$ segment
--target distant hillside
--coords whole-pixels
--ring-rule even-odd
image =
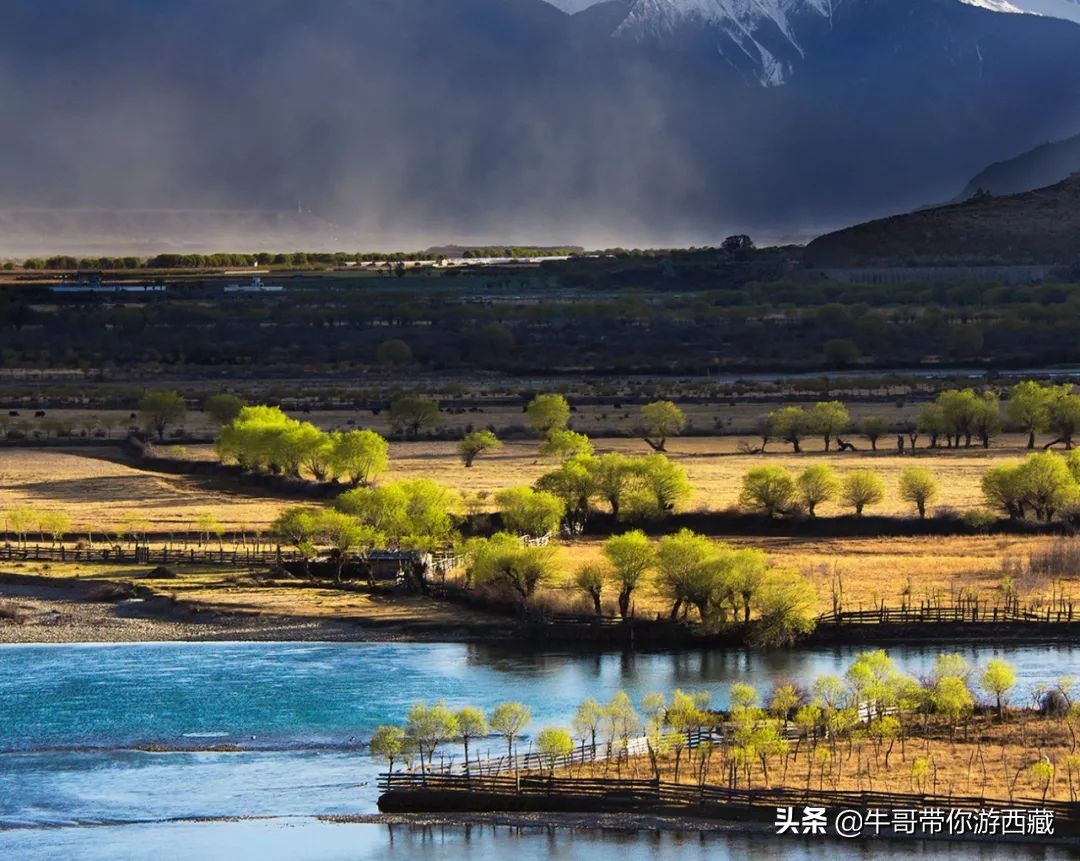
[[[1065,140],[1041,145],[1014,158],[995,163],[982,171],[971,180],[957,199],[966,200],[982,188],[996,195],[1009,195],[1046,187],[1059,182],[1080,170],[1080,135]]]
[[[1080,174],[1043,189],[1005,197],[983,196],[959,203],[870,222],[822,236],[806,247],[806,264],[813,267],[888,266],[959,264],[1044,264],[1071,263],[1080,259]]]

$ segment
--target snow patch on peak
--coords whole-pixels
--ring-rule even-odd
[[[968,5],[974,6],[997,12],[1017,14],[1031,14],[1068,20],[1080,23],[1080,0],[960,0]]]
[[[1024,11],[1005,0],[962,0],[965,4],[998,12],[1020,14]]]
[[[792,18],[806,14],[832,21],[833,10],[844,0],[637,0],[614,35],[643,41],[659,39],[683,27],[697,25],[714,29],[718,37],[717,49],[733,65],[744,65],[748,62],[753,73],[761,84],[772,87],[783,84],[792,73],[792,60],[803,57],[804,52],[792,24]],[[741,56],[729,56],[733,46]],[[790,57],[778,56],[778,51]]]

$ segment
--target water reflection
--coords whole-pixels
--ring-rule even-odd
[[[1060,848],[940,842],[933,843],[874,841],[863,843],[791,840],[741,834],[589,831],[541,827],[517,828],[489,825],[464,827],[351,825],[292,819],[282,820],[200,823],[174,823],[92,828],[63,828],[32,834],[25,832],[0,832],[0,855],[25,861],[74,857],[84,861],[160,861],[215,861],[219,859],[256,858],[266,861],[353,861],[370,858],[415,861],[467,858],[473,861],[729,861],[752,859],[764,861],[807,861],[827,855],[831,861],[921,858],[994,861],[1017,858],[1054,860],[1072,857]]]

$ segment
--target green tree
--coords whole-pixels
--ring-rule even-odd
[[[310,423],[302,423],[286,432],[283,442],[293,453],[289,459],[295,462],[295,471],[298,476],[301,467],[305,469],[318,481],[325,481],[330,475],[333,450],[333,441],[331,436]]]
[[[208,544],[210,540],[210,534],[218,535],[219,541],[224,534],[225,528],[216,515],[210,512],[204,512],[197,515],[196,524],[202,543]]]
[[[988,391],[979,396],[973,409],[972,426],[984,449],[989,447],[990,439],[1001,431],[1000,403],[997,395],[993,392]]]
[[[506,739],[508,747],[508,757],[513,760],[513,742],[525,730],[532,718],[531,711],[523,703],[513,701],[499,703],[492,711],[489,720],[489,724],[492,730]]]
[[[981,480],[981,486],[987,502],[992,506],[1004,510],[1010,519],[1023,519],[1025,512],[1024,492],[1020,464],[1010,463],[993,467],[984,474]]]
[[[138,406],[138,411],[145,427],[157,434],[159,440],[163,440],[167,429],[183,421],[187,411],[186,401],[176,392],[160,390],[148,392],[140,399]]]
[[[536,737],[536,746],[540,758],[548,767],[550,776],[554,776],[554,770],[559,760],[570,755],[573,749],[573,741],[568,731],[560,727],[545,727],[539,731]]]
[[[1050,432],[1055,435],[1055,439],[1045,446],[1047,448],[1059,442],[1064,444],[1067,450],[1072,448],[1074,435],[1080,430],[1080,396],[1073,395],[1071,385],[1063,385],[1051,388],[1047,403],[1047,427]]]
[[[595,458],[575,457],[567,460],[557,469],[542,476],[536,483],[536,489],[549,492],[560,498],[566,504],[566,526],[572,532],[580,532],[585,526],[591,513],[591,502],[597,491],[593,466]]]
[[[496,494],[496,501],[500,508],[503,523],[508,530],[517,534],[538,537],[547,535],[557,530],[566,512],[566,505],[564,501],[552,493],[527,487],[517,487],[503,490]]]
[[[392,772],[394,763],[406,753],[406,735],[404,730],[400,727],[389,725],[381,725],[375,729],[369,746],[371,757],[386,759],[388,763],[388,771]]]
[[[470,741],[487,736],[489,728],[486,716],[481,709],[471,706],[465,706],[458,710],[455,715],[458,732],[458,738],[463,742],[465,763],[465,773],[469,774],[469,749]]]
[[[396,399],[392,402],[388,416],[395,433],[405,436],[418,437],[422,431],[436,427],[441,417],[440,409],[437,402],[413,396],[404,396]]]
[[[987,663],[980,678],[980,687],[995,698],[999,719],[1004,719],[1003,707],[1008,694],[1016,685],[1017,677],[1015,669],[1007,662],[998,658],[991,658]]]
[[[341,573],[349,552],[356,551],[366,554],[380,545],[383,539],[380,533],[370,526],[363,526],[350,516],[338,511],[329,509],[318,512],[312,523],[313,540],[320,545],[330,549],[335,568],[335,581],[341,583]]]
[[[720,556],[721,576],[726,585],[726,590],[733,609],[736,614],[741,610],[744,622],[749,622],[754,604],[759,597],[759,592],[769,573],[767,556],[763,551],[752,548],[742,548],[726,547]]]
[[[796,495],[796,482],[784,468],[777,466],[762,466],[751,469],[743,478],[740,500],[740,505],[745,508],[764,513],[770,518],[790,512]]]
[[[847,430],[850,426],[850,416],[844,404],[838,401],[818,402],[809,414],[809,425],[823,438],[825,451],[829,453],[832,439]]]
[[[481,454],[490,453],[500,450],[503,444],[490,429],[468,433],[458,444],[458,451],[466,468],[471,468],[476,458]]]
[[[666,452],[666,442],[669,437],[678,435],[686,427],[686,417],[680,408],[671,401],[656,401],[642,407],[640,411],[639,426],[640,433],[647,444],[656,452]]]
[[[40,527],[50,538],[53,544],[62,543],[64,536],[70,532],[72,524],[71,517],[63,510],[48,510],[40,513],[39,522]]]
[[[1049,420],[1049,403],[1051,390],[1034,381],[1022,381],[1011,389],[1006,405],[1006,416],[1010,423],[1028,433],[1027,448],[1032,451],[1035,447],[1037,433],[1045,429]]]
[[[955,676],[943,676],[937,680],[931,693],[931,702],[935,711],[945,717],[950,723],[952,734],[955,734],[956,727],[960,720],[973,711],[974,707],[974,699],[965,679]]]
[[[900,495],[902,499],[915,505],[920,519],[925,519],[927,505],[935,499],[938,493],[938,482],[932,473],[926,469],[911,468],[903,471],[900,477],[899,487]]]
[[[572,458],[583,457],[590,457],[593,453],[593,447],[589,439],[585,434],[563,429],[551,431],[540,446],[540,452],[542,456],[564,461]]]
[[[872,415],[867,417],[861,422],[860,429],[861,433],[870,443],[872,451],[877,451],[877,443],[889,430],[888,422],[883,418],[879,416]]]
[[[376,360],[380,365],[389,366],[400,366],[412,364],[413,360],[413,353],[411,347],[403,339],[391,339],[381,343],[376,352]]]
[[[361,525],[369,527],[384,537],[389,548],[430,551],[445,546],[456,537],[455,525],[461,500],[454,492],[431,479],[401,479],[376,487],[359,487],[345,492],[334,501],[334,508],[356,518]]]
[[[422,778],[426,779],[426,772],[438,747],[458,736],[458,727],[456,717],[443,701],[431,706],[419,702],[410,708],[404,730],[407,739],[418,751],[421,763]]]
[[[661,520],[674,512],[676,508],[691,497],[693,489],[684,467],[661,454],[652,454],[631,459],[629,469],[630,483],[621,500],[619,514],[620,519],[642,522]]]
[[[1025,506],[1033,510],[1039,519],[1049,522],[1056,512],[1076,496],[1076,482],[1064,458],[1053,452],[1046,451],[1030,455],[1018,468],[1018,481],[1021,498]]]
[[[301,454],[292,444],[297,441],[293,433],[301,424],[288,416],[278,407],[260,406],[243,407],[234,420],[222,428],[215,446],[222,461],[234,460],[244,468],[254,470],[263,470],[280,473],[298,465]]]
[[[618,755],[617,762],[621,762],[627,751],[629,739],[637,732],[640,726],[640,720],[629,697],[625,692],[620,690],[616,692],[606,709],[605,719],[607,734],[613,746],[618,741]]]
[[[223,426],[235,420],[246,404],[241,398],[235,395],[226,393],[220,393],[208,397],[203,403],[203,411],[212,418],[218,426]]]
[[[605,500],[610,506],[613,516],[618,519],[622,502],[634,479],[634,460],[617,453],[609,453],[583,461],[591,477],[591,485],[595,494]]]
[[[635,590],[655,564],[655,553],[648,539],[641,530],[633,530],[607,539],[603,546],[602,553],[613,569],[613,577],[619,588],[618,605],[620,615],[626,619],[629,615],[631,598]]]
[[[278,540],[294,547],[307,561],[315,552],[315,526],[319,511],[313,508],[301,506],[295,506],[284,509],[271,524],[269,530]]]
[[[791,444],[795,453],[801,453],[801,440],[813,429],[809,414],[803,408],[794,406],[786,406],[768,414],[767,418],[772,436]]]
[[[815,465],[809,467],[802,472],[796,481],[799,500],[805,507],[810,518],[815,518],[817,506],[835,499],[840,489],[840,481],[832,468],[826,465]]]
[[[857,516],[862,516],[865,507],[879,504],[884,498],[884,486],[879,476],[870,470],[854,470],[843,477],[841,497],[843,502],[854,509]]]
[[[972,438],[976,429],[975,422],[980,410],[979,398],[971,388],[963,390],[950,390],[940,393],[937,403],[942,412],[946,435],[952,447],[959,447],[962,437],[965,447],[970,447]]]
[[[519,537],[501,531],[488,539],[474,539],[467,544],[470,558],[469,575],[471,582],[479,586],[491,583],[503,585],[513,591],[523,605],[530,599],[539,585],[553,577],[558,568],[555,548],[551,545],[527,546]]]
[[[916,428],[918,432],[930,437],[929,448],[938,448],[940,436],[949,436],[949,445],[952,446],[951,435],[949,431],[949,424],[946,418],[945,413],[939,403],[926,404],[920,411],[916,421]]]
[[[330,468],[338,476],[355,485],[368,485],[387,469],[389,462],[389,444],[382,436],[372,430],[362,429],[336,434],[331,437],[331,449],[329,457]]]
[[[535,397],[528,405],[526,409],[526,420],[530,427],[540,436],[545,437],[555,431],[566,429],[571,413],[569,404],[562,395],[552,394],[542,394]]]
[[[593,699],[586,699],[579,706],[575,714],[572,724],[575,732],[582,741],[582,748],[588,740],[591,744],[591,749],[595,754],[598,731],[605,716],[605,709],[600,703]]]
[[[602,595],[607,573],[602,565],[595,563],[585,563],[576,570],[574,577],[574,585],[588,596],[593,603],[594,613],[598,616],[602,616]]]
[[[720,549],[716,543],[705,537],[684,529],[675,534],[663,537],[657,545],[656,555],[657,586],[661,595],[671,603],[670,617],[674,622],[685,607],[693,607],[697,609],[703,623],[710,622],[715,610],[725,597],[721,580]]]

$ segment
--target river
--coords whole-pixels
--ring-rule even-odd
[[[535,714],[531,729],[568,721],[578,702],[590,696],[604,701],[623,688],[638,702],[649,691],[669,692],[676,687],[712,691],[714,705],[725,706],[727,686],[745,680],[764,691],[777,679],[807,682],[820,673],[843,671],[857,650],[847,648],[766,652],[736,650],[654,654],[523,652],[500,646],[454,644],[164,643],[142,645],[0,646],[0,858],[37,859],[307,858],[320,859],[381,857],[414,860],[466,853],[473,858],[650,858],[745,857],[738,838],[729,836],[621,838],[579,832],[517,831],[489,827],[431,829],[322,823],[312,816],[374,811],[379,766],[362,749],[376,725],[401,721],[410,703],[422,700],[489,707],[506,698],[525,701]],[[1067,673],[1080,675],[1080,647],[1050,645],[1000,648],[967,646],[959,649],[975,664],[1000,655],[1017,666],[1021,690]],[[937,653],[933,648],[896,648],[889,651],[905,671],[926,674]],[[931,857],[1007,857],[988,847],[914,844]],[[777,843],[755,847],[755,857],[813,858],[813,844]],[[244,816],[268,818],[241,822],[197,822],[188,820]],[[862,857],[862,847],[839,847],[836,859]],[[883,857],[907,857],[915,849],[891,845]],[[206,750],[218,744],[242,748],[228,753]],[[1033,848],[1029,857],[1059,857]],[[480,749],[502,750],[494,738]]]

